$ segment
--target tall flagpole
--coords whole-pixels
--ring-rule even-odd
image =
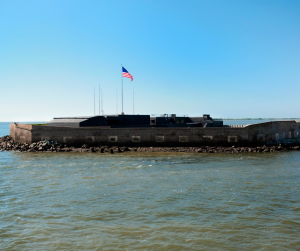
[[[121,85],[122,99],[122,111],[121,115],[124,115],[123,108],[123,76],[122,63],[121,66]]]

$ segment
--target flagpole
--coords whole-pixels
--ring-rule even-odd
[[[123,76],[122,63],[121,66],[121,85],[122,99],[122,111],[121,115],[124,115],[123,108]]]
[[[94,117],[95,115],[95,85],[94,87]]]

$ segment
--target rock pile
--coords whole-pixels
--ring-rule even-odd
[[[24,143],[25,144],[20,143],[16,143],[10,136],[5,136],[1,138],[0,139],[0,150],[5,151],[9,151],[14,150],[12,151],[27,152],[47,151],[53,152],[54,151],[59,151],[60,148],[62,148],[62,145],[56,142],[46,140],[35,143],[30,144]]]
[[[189,147],[153,147],[147,148],[143,147],[135,148],[133,150],[141,152],[186,152],[207,153],[244,153],[271,152],[276,152],[292,150],[300,150],[300,146],[284,146],[278,145],[280,146],[274,146],[270,147],[266,146],[258,147],[239,147],[231,146],[233,147],[213,146]]]
[[[254,153],[277,152],[281,152],[291,150],[300,150],[300,145],[292,144],[281,144],[270,146],[248,147],[237,147],[233,146],[229,147],[217,146],[186,147],[131,147],[123,146],[125,147],[113,146],[102,146],[96,147],[85,144],[82,147],[78,148],[61,144],[60,143],[46,140],[35,143],[29,144],[25,143],[23,144],[14,142],[14,140],[9,136],[5,136],[0,139],[0,151],[7,151],[30,152],[80,152],[103,153],[119,153],[128,151],[147,152],[184,152],[207,153]]]

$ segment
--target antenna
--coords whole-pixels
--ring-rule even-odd
[[[134,114],[134,87],[133,89],[133,116]]]
[[[116,113],[118,116],[118,96],[117,87],[116,90]]]
[[[100,105],[100,83],[99,85],[99,116],[101,112]]]
[[[94,117],[95,115],[95,85],[94,87]]]
[[[102,110],[102,115],[104,115],[103,106],[103,91],[101,87],[101,105],[102,109],[101,112]]]

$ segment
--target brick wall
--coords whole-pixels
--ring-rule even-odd
[[[299,136],[299,128],[300,124],[293,121],[276,121],[250,125],[243,127],[233,127],[205,128],[193,127],[189,128],[185,127],[175,128],[121,128],[99,127],[84,127],[80,128],[62,127],[26,125],[13,123],[10,127],[10,132],[15,141],[23,143],[25,142],[30,143],[40,141],[46,139],[65,143],[70,146],[80,146],[86,143],[93,145],[150,146],[189,146],[212,145],[234,145],[238,146],[255,145],[263,144],[269,141],[273,141],[277,139],[290,138]]]

